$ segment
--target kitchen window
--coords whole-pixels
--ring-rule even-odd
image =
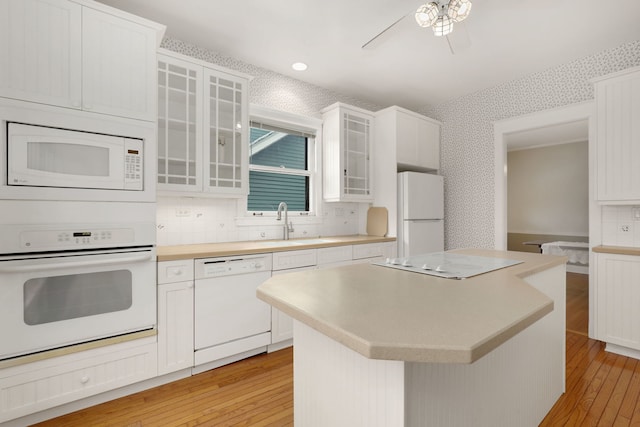
[[[274,216],[280,202],[286,202],[290,213],[305,216],[313,214],[316,200],[315,191],[315,171],[316,129],[300,125],[299,117],[280,112],[272,112],[271,117],[252,115],[250,123],[249,176],[249,193],[247,201],[247,213],[252,216]],[[268,110],[259,109],[263,113]]]

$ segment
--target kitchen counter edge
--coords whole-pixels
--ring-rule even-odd
[[[601,246],[596,246],[592,248],[592,251],[596,253],[604,253],[615,254],[636,256],[640,256],[640,248],[633,247],[617,246],[599,245]]]
[[[328,236],[319,238],[299,239],[292,239],[288,241],[276,240],[227,242],[221,243],[157,246],[157,261],[169,261],[199,258],[205,258],[278,252],[320,248],[325,248],[341,246],[373,243],[396,242],[396,237],[384,237],[360,235],[351,235],[347,236]],[[273,242],[292,242],[289,244],[283,243],[277,246],[272,246]],[[321,239],[328,241],[322,242],[316,242]],[[308,239],[310,243],[303,243]]]

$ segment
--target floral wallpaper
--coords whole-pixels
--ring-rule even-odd
[[[640,65],[640,40],[614,48],[491,88],[484,90],[435,106],[426,106],[418,112],[439,120],[443,123],[441,135],[441,173],[445,178],[445,224],[446,248],[477,247],[494,248],[494,171],[493,122],[507,118],[593,99],[594,95],[590,79],[635,66]]]

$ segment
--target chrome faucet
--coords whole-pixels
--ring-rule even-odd
[[[282,219],[281,214],[284,209],[284,217],[283,240],[289,240],[289,233],[294,231],[292,224],[293,223],[288,221],[288,208],[286,202],[280,202],[277,209],[277,219],[278,221]]]

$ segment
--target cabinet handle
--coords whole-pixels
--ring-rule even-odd
[[[84,376],[80,378],[80,382],[83,384],[84,384],[88,383],[90,379],[89,376]]]

